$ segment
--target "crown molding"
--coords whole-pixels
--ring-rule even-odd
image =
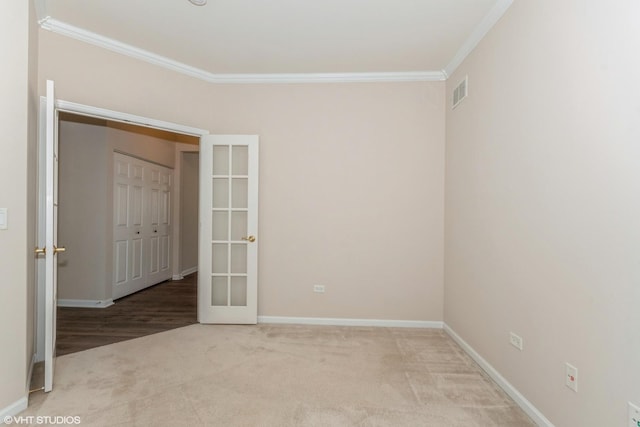
[[[494,6],[478,25],[445,68],[439,71],[385,72],[353,73],[284,73],[262,74],[218,74],[209,72],[98,34],[79,28],[47,16],[46,0],[35,0],[36,10],[40,25],[43,29],[100,47],[121,54],[159,66],[182,74],[212,83],[221,84],[292,83],[336,83],[444,81],[448,79],[513,4],[513,0],[497,0]]]
[[[239,83],[249,84],[256,83],[333,83],[356,82],[406,82],[429,81],[443,81],[447,79],[442,71],[394,72],[352,73],[301,73],[273,74],[215,74],[136,47],[68,24],[49,17],[40,20],[40,25],[43,29],[103,48],[118,53],[156,65],[173,71],[212,83],[224,84]]]
[[[478,25],[474,30],[449,63],[442,71],[446,79],[450,77],[466,58],[507,11],[512,4],[514,0],[497,0],[494,6]]]
[[[359,73],[295,73],[273,74],[211,74],[212,78],[210,81],[214,83],[342,83],[359,82],[363,83],[370,82],[407,82],[430,81],[442,81],[447,80],[441,71],[421,71],[419,72],[381,72]]]

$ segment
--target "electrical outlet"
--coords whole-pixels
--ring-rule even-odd
[[[630,402],[628,402],[628,427],[640,427],[640,407],[637,406]]]
[[[323,285],[314,285],[313,287],[313,291],[316,293],[324,293],[325,291],[325,286]]]
[[[578,392],[578,369],[574,366],[566,362],[565,379],[565,385],[569,388],[573,390],[574,392]]]
[[[523,341],[522,337],[519,336],[512,332],[510,334],[510,344],[522,351],[523,349]]]

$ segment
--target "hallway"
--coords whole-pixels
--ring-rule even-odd
[[[57,311],[57,330],[56,355],[59,356],[161,332],[197,323],[197,272],[177,281],[167,281],[114,301],[114,305],[104,309],[59,307]]]

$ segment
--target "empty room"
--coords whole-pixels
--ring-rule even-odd
[[[0,5],[3,154],[0,158],[0,337],[0,424],[36,424],[36,416],[51,424],[117,425],[394,426],[640,426],[640,103],[640,3],[626,0],[518,0],[330,1],[163,0],[155,1],[7,0]],[[112,288],[115,256],[128,269],[137,254],[134,240],[118,250],[111,240],[89,250],[64,241],[56,229],[64,198],[57,199],[57,159],[64,168],[65,152],[55,148],[65,113],[191,136],[199,141],[198,231],[186,243],[197,242],[197,324],[56,357],[55,310],[60,301],[80,298],[61,294],[56,284],[64,259],[80,251],[107,272],[106,290]],[[113,233],[118,211],[107,205],[106,214],[105,230]],[[31,385],[35,365],[44,365],[43,383]],[[120,294],[107,292],[90,300],[109,301]],[[127,166],[125,175],[134,180],[137,169]],[[179,176],[177,162],[163,165]]]

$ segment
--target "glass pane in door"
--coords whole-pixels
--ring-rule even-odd
[[[229,146],[213,146],[213,175],[229,175]]]
[[[219,277],[217,276],[212,278],[212,305],[217,306],[228,306],[228,276]]]
[[[217,243],[212,245],[212,273],[217,274],[224,274],[228,273],[228,244],[224,243],[224,244]]]
[[[248,207],[248,180],[245,178],[233,178],[232,181],[232,208],[238,208],[243,209]]]
[[[215,241],[224,241],[228,240],[228,217],[229,213],[226,211],[217,211],[212,213],[212,239]]]
[[[233,146],[232,151],[232,175],[248,175],[248,146]]]
[[[231,259],[230,265],[231,269],[231,273],[240,274],[247,274],[247,246],[246,242],[241,244],[232,244],[230,253]]]
[[[241,241],[243,237],[247,236],[247,211],[232,211],[231,214],[231,241]]]
[[[230,286],[231,290],[231,306],[246,306],[247,302],[247,277],[242,277],[235,276],[231,278],[231,282]]]
[[[213,208],[219,209],[222,208],[228,208],[229,190],[229,180],[226,178],[213,178]]]

